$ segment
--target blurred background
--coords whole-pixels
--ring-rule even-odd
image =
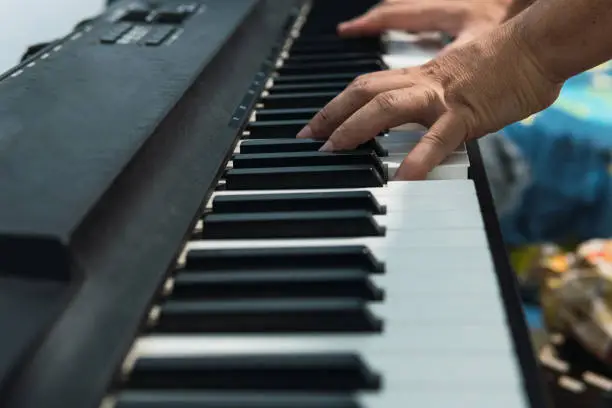
[[[2,30],[0,37],[0,72],[4,72],[16,63],[29,45],[50,40],[62,36],[71,31],[75,23],[87,16],[93,15],[102,10],[105,4],[104,0],[59,0],[55,1],[43,0],[0,0],[0,26]]]

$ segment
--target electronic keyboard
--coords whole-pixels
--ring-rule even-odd
[[[423,133],[409,125],[381,133],[352,151],[326,153],[318,151],[323,141],[295,139],[295,134],[322,107],[361,74],[386,69],[384,43],[380,38],[341,39],[335,35],[335,25],[372,7],[371,1],[203,0],[124,0],[24,61],[0,78],[0,402],[3,408],[273,408],[385,408],[406,407],[539,408],[547,406],[512,274],[507,260],[477,142],[459,147],[422,182],[391,181],[398,166]]]

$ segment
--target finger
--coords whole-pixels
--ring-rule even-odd
[[[445,30],[444,22],[448,20],[448,14],[452,13],[452,9],[448,6],[447,2],[435,1],[430,2],[394,2],[377,7],[357,18],[343,23],[338,26],[339,35],[346,36],[376,35],[388,30],[397,29],[411,32]]]
[[[426,178],[428,173],[436,167],[462,143],[467,139],[467,126],[465,120],[458,115],[452,112],[445,112],[423,137],[403,161],[396,173],[395,179],[400,180],[422,180]]]
[[[414,87],[393,90],[380,94],[353,115],[335,131],[321,149],[324,151],[345,150],[354,148],[378,135],[381,131],[407,123],[418,123],[427,126],[432,122],[439,107],[436,94],[428,88],[418,86]]]
[[[297,135],[298,138],[310,138],[323,139],[327,138],[344,122],[354,113],[379,94],[389,90],[406,87],[410,85],[410,76],[402,73],[406,71],[400,71],[390,75],[382,75],[378,76],[370,74],[363,75],[358,78],[342,92],[331,101],[314,116],[311,120]]]

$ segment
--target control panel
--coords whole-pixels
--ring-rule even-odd
[[[158,6],[147,3],[133,3],[119,10],[112,19],[113,26],[100,37],[100,43],[109,45],[116,44],[131,44],[149,46],[158,46],[163,44],[178,33],[185,21],[198,12],[202,12],[202,5],[195,3],[184,3],[173,5],[166,4]]]

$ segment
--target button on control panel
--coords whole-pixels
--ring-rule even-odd
[[[156,46],[160,45],[175,32],[176,28],[169,26],[165,26],[154,26],[143,39],[145,45],[150,46]]]
[[[125,12],[121,18],[121,21],[127,22],[138,23],[143,23],[147,21],[147,18],[151,12],[151,7],[144,5],[137,4],[125,11]]]
[[[160,8],[155,11],[153,16],[153,20],[158,23],[181,24],[196,10],[192,5],[181,5],[177,6],[167,6]]]
[[[117,42],[121,37],[132,29],[134,25],[129,23],[120,23],[115,25],[100,38],[101,42],[105,44],[113,44]]]
[[[198,11],[199,5],[195,3],[183,3],[175,5],[166,5],[157,7],[153,5],[141,3],[134,3],[123,10],[115,20],[112,27],[100,37],[100,43],[109,45],[120,44],[132,44],[148,46],[159,46],[164,44],[192,15]]]

